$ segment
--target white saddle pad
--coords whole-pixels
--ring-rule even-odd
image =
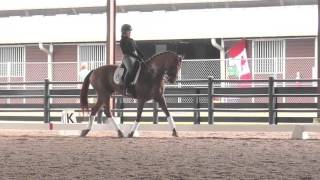
[[[113,78],[114,82],[119,85],[121,82],[122,84],[122,77],[124,72],[124,68],[118,67],[115,71]]]
[[[122,79],[123,74],[125,70],[124,68],[118,67],[115,71],[113,78],[113,79],[115,83],[115,84],[120,85],[118,84],[123,84]],[[131,83],[134,85],[136,84],[140,74],[141,68],[141,64],[138,69],[135,77],[133,82]]]

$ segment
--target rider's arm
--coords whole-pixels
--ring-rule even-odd
[[[144,56],[142,52],[138,49],[136,44],[134,40],[132,39],[131,39],[128,41],[130,45],[128,45],[128,46],[130,50],[131,53],[132,51],[132,56],[136,58],[141,61],[144,61]]]
[[[136,50],[138,54],[140,60],[144,61],[145,58],[142,52],[137,48],[136,49]]]
[[[135,52],[135,47],[132,40],[128,38],[123,38],[122,40],[121,38],[120,45],[121,49],[123,53],[123,54],[128,55],[133,57],[138,58],[137,54],[133,52]]]

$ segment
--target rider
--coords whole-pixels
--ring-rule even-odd
[[[125,65],[127,72],[125,76],[124,83],[127,96],[128,95],[132,95],[133,93],[133,89],[132,82],[136,73],[138,65],[138,61],[144,62],[144,56],[138,48],[134,40],[130,37],[132,29],[130,25],[128,24],[123,24],[121,28],[121,33],[122,33],[120,42],[120,46],[123,54],[124,54],[123,63]]]

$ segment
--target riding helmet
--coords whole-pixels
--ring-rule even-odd
[[[128,31],[132,31],[132,29],[131,25],[127,24],[123,24],[125,25],[122,25],[121,30],[122,33],[124,33]]]

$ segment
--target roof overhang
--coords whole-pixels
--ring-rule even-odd
[[[125,23],[130,23],[133,27],[133,38],[138,40],[194,39],[217,38],[261,37],[305,36],[316,36],[318,24],[318,9],[316,5],[306,5],[302,6],[288,6],[270,7],[248,8],[232,8],[216,9],[194,10],[168,11],[150,12],[139,12],[117,13],[117,32],[120,32],[120,26]],[[23,43],[54,42],[85,42],[106,41],[106,14],[81,14],[79,15],[36,16],[26,17],[18,17],[0,18],[0,32],[1,36],[0,40],[0,44]],[[118,33],[117,37],[118,41],[120,37]]]
[[[118,12],[127,12],[134,11],[147,12],[163,10],[166,11],[171,11],[191,9],[205,9],[228,8],[236,8],[259,7],[302,5],[317,5],[317,0],[117,0],[117,6]],[[50,15],[67,14],[71,15],[83,13],[97,14],[98,13],[106,13],[106,0],[22,0],[0,0],[0,17],[19,16]]]

